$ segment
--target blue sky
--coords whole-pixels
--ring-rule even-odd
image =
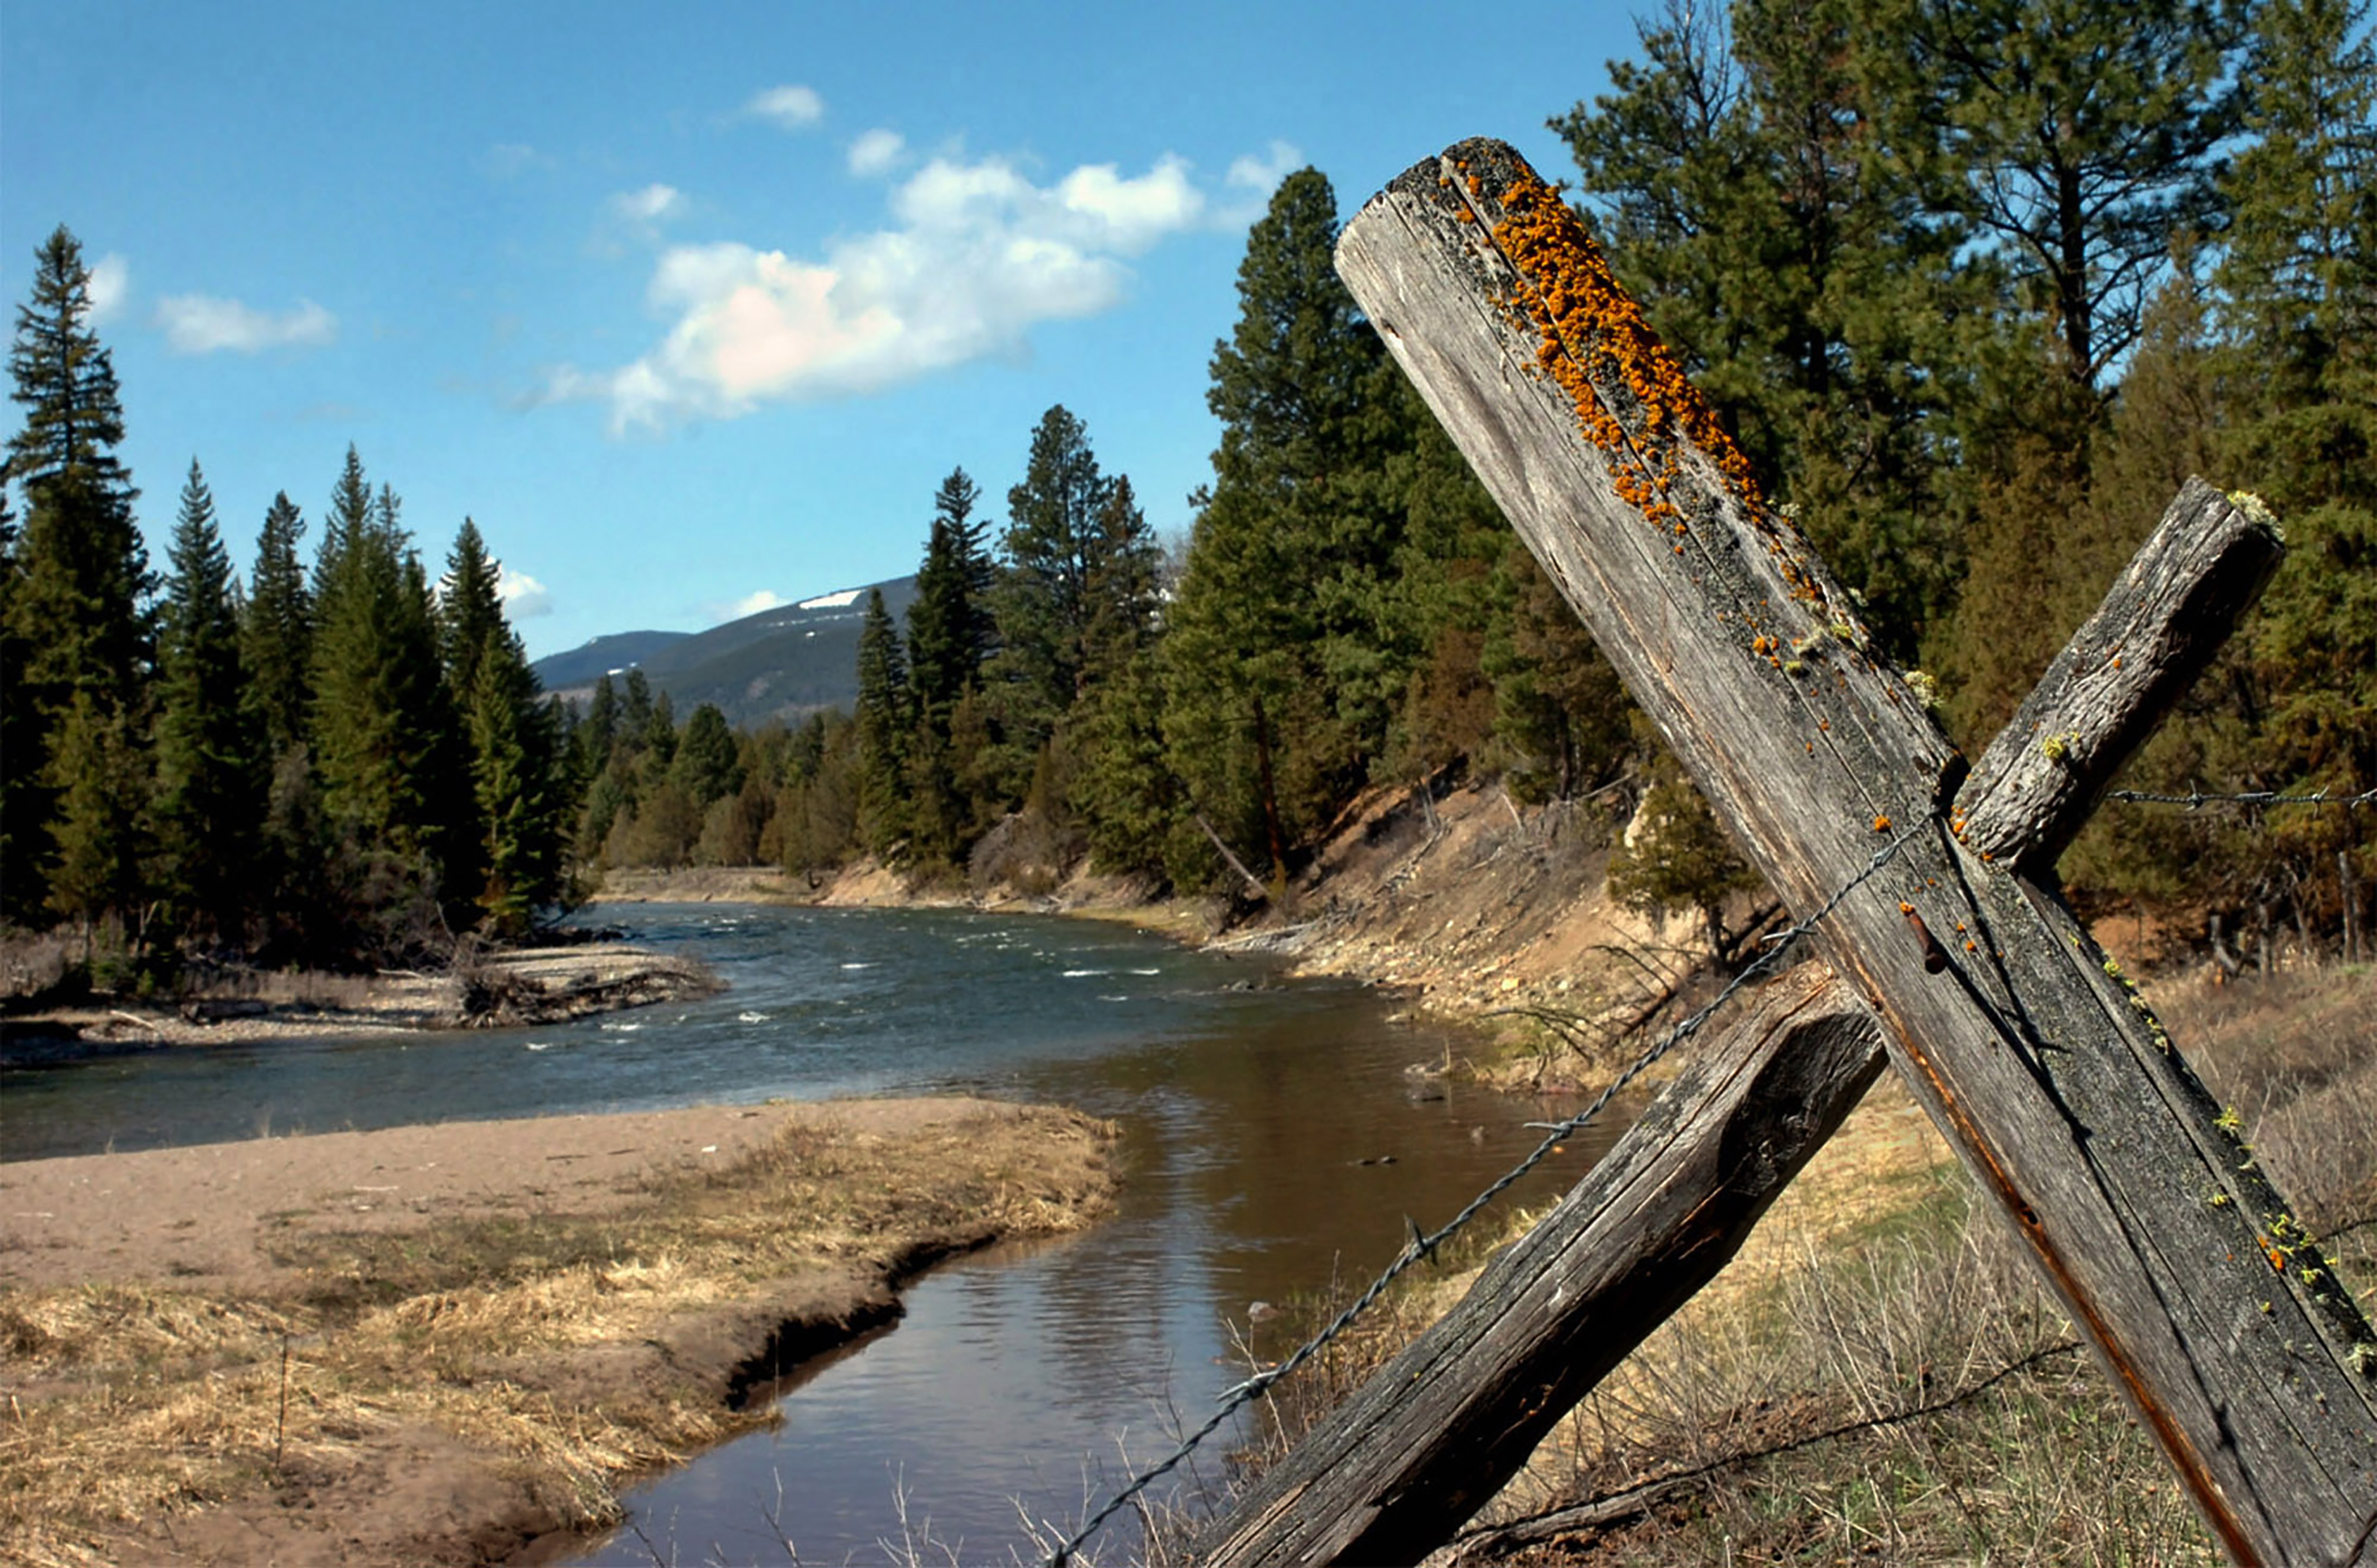
[[[1635,45],[1626,9],[1524,3],[1501,8],[1490,37],[1446,6],[799,5],[133,5],[10,6],[0,26],[0,294],[25,301],[35,246],[61,221],[82,240],[121,385],[142,521],[160,565],[187,462],[201,461],[234,559],[244,565],[276,490],[317,520],[349,445],[405,500],[404,519],[434,566],[471,515],[511,575],[515,623],[537,656],[631,628],[697,629],[752,610],[914,569],[941,476],[964,465],[998,519],[1040,414],[1059,401],[1084,419],[1104,467],[1128,474],[1159,530],[1183,530],[1218,433],[1203,401],[1212,342],[1231,329],[1244,236],[1280,173],[1309,162],[1329,174],[1347,212],[1407,164],[1467,134],[1500,135],[1557,179],[1570,169],[1545,119],[1605,89],[1605,62]]]

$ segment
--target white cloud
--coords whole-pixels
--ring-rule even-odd
[[[507,565],[499,565],[496,592],[510,618],[517,619],[535,617],[550,614],[553,608],[550,592],[541,581]]]
[[[720,603],[712,607],[721,624],[739,619],[783,605],[786,602],[773,590],[759,590],[735,601]]]
[[[612,217],[620,226],[648,238],[656,236],[662,225],[684,214],[688,203],[681,192],[667,184],[655,183],[636,191],[615,194],[607,204]]]
[[[166,332],[169,345],[176,353],[197,354],[225,350],[252,353],[277,347],[319,347],[335,341],[337,322],[333,314],[309,300],[301,300],[295,308],[277,315],[255,309],[242,303],[197,293],[161,298],[155,311],[156,323]]]
[[[1225,177],[1229,186],[1248,189],[1267,199],[1287,174],[1303,166],[1306,161],[1301,151],[1292,144],[1282,140],[1272,140],[1264,157],[1242,156],[1233,162]]]
[[[848,151],[848,167],[853,175],[873,177],[889,173],[900,161],[905,150],[904,138],[897,132],[879,127],[866,131],[852,143]]]
[[[1113,164],[1083,165],[1049,186],[1037,186],[1004,161],[935,159],[895,187],[889,197],[894,226],[833,242],[815,259],[736,243],[675,246],[663,253],[649,288],[650,304],[674,322],[663,342],[634,363],[612,372],[557,371],[545,398],[608,401],[615,433],[699,416],[735,417],[767,401],[873,392],[975,359],[1021,353],[1038,323],[1098,314],[1120,301],[1129,274],[1123,260],[1204,220],[1206,201],[1179,159],[1165,157],[1142,175],[1123,176]]]
[[[815,124],[824,115],[824,102],[816,90],[805,85],[784,85],[764,90],[755,95],[745,106],[745,114],[769,120],[786,129],[800,129]]]
[[[126,300],[129,291],[128,262],[119,253],[108,253],[89,268],[87,290],[90,305],[89,323],[93,326],[102,325],[113,317]]]

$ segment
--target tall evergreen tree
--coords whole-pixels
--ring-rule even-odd
[[[307,732],[310,700],[309,670],[313,632],[313,603],[298,552],[306,527],[298,508],[281,491],[268,509],[258,538],[243,614],[243,657],[271,754],[278,757],[302,742]]]
[[[962,467],[943,480],[938,491],[925,555],[916,578],[916,596],[907,611],[907,649],[910,677],[922,720],[946,737],[949,713],[968,687],[976,683],[996,635],[989,603],[995,569],[985,543],[988,522],[973,519],[980,490]]]
[[[472,688],[465,713],[477,845],[468,860],[452,857],[480,880],[474,899],[490,929],[508,938],[525,934],[538,909],[560,902],[566,873],[565,844],[571,804],[563,759],[564,743],[553,707],[542,700],[537,676],[498,608],[476,659],[470,662]]]
[[[79,739],[104,734],[121,738],[133,772],[141,771],[137,712],[147,673],[149,629],[140,604],[150,584],[147,558],[131,508],[137,494],[116,451],[125,436],[122,409],[111,356],[90,329],[90,275],[78,240],[61,225],[37,251],[31,299],[19,308],[7,367],[25,424],[7,444],[6,473],[25,497],[25,518],[10,553],[15,574],[7,593],[9,667],[0,673],[13,717],[0,802],[0,910],[29,919],[42,910],[60,760],[61,733],[78,694],[91,701]]]
[[[1178,795],[1163,744],[1161,671],[1155,658],[1161,552],[1127,477],[1118,478],[1096,520],[1098,563],[1088,586],[1092,607],[1083,640],[1083,697],[1068,721],[1075,763],[1068,786],[1070,808],[1081,820],[1096,864],[1109,872],[1162,873],[1169,842],[1178,826]]]
[[[619,719],[620,736],[630,746],[639,748],[649,744],[649,733],[653,726],[654,711],[653,697],[649,679],[639,667],[629,667],[624,679]]]
[[[907,833],[906,790],[907,745],[914,730],[912,698],[897,628],[878,589],[869,592],[857,651],[858,689],[855,714],[858,778],[857,821],[861,843],[878,854],[889,853]]]
[[[448,569],[437,594],[437,628],[441,662],[459,706],[467,704],[477,684],[478,664],[493,641],[508,633],[499,589],[499,565],[488,555],[484,539],[472,520],[466,516],[448,557]]]
[[[1403,488],[1398,473],[1412,440],[1393,367],[1332,269],[1336,199],[1326,177],[1308,168],[1284,180],[1250,236],[1238,278],[1240,316],[1231,337],[1215,345],[1208,401],[1224,432],[1177,596],[1166,611],[1165,730],[1191,808],[1247,858],[1270,865],[1276,875],[1368,773],[1410,671],[1383,652],[1393,555],[1401,544]]]
[[[156,743],[158,835],[163,857],[162,892],[174,910],[177,928],[186,935],[242,946],[257,857],[268,771],[258,717],[243,668],[232,570],[217,528],[211,496],[195,458],[181,495],[158,645]]]
[[[714,703],[699,703],[686,724],[671,769],[695,808],[704,811],[716,800],[741,790],[743,777],[740,751],[722,710]]]
[[[316,568],[317,627],[313,667],[315,760],[330,813],[346,826],[362,856],[382,861],[415,889],[434,885],[448,834],[439,809],[447,804],[454,744],[452,710],[443,684],[435,616],[425,574],[400,521],[398,500],[385,485],[376,498],[363,485],[361,464],[352,448],[328,514]]]
[[[952,865],[972,838],[983,806],[964,781],[979,759],[961,755],[952,736],[952,721],[962,704],[972,700],[977,709],[984,665],[997,642],[990,601],[995,568],[985,542],[988,523],[973,516],[980,491],[961,467],[944,479],[935,497],[935,513],[907,617],[909,674],[916,727],[908,754],[907,800],[913,859],[928,866]]]
[[[1081,692],[1084,668],[1083,642],[1091,615],[1090,581],[1099,564],[1098,518],[1112,491],[1112,481],[1102,473],[1081,421],[1060,404],[1048,410],[1033,431],[1025,476],[1009,494],[1009,522],[1001,541],[1001,559],[993,602],[999,647],[991,672],[997,711],[1005,729],[1003,767],[1010,797],[1021,795],[1039,752]]]

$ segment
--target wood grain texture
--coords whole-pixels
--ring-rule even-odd
[[[1988,748],[1957,797],[1950,821],[1960,841],[1977,855],[2022,868],[2050,868],[2133,749],[2208,664],[2279,563],[2283,545],[2268,515],[2237,504],[2200,479],[2190,479],[2101,605],[2058,656],[2007,726]]]
[[[1514,1475],[1553,1424],[1730,1259],[1774,1200],[1847,1114],[1885,1065],[1879,1035],[1867,1010],[1820,964],[1808,964],[1764,987],[1746,1012],[1662,1093],[1614,1149],[1526,1236],[1490,1264],[1465,1298],[1261,1478],[1199,1547],[1207,1568],[1332,1562],[1415,1562],[1446,1539]]]
[[[1893,1061],[1978,1182],[2008,1216],[2233,1557],[2242,1562],[2331,1564],[2369,1561],[2377,1510],[2377,1340],[2170,1043],[2052,892],[1956,844],[1944,811],[1965,770],[1900,675],[1875,657],[1848,600],[1797,531],[1747,494],[1731,454],[1678,414],[1670,373],[1589,275],[1590,243],[1514,151],[1476,140],[1416,166],[1369,203],[1341,238],[1338,268],[1401,363],[1769,883],[1803,918],[1852,881],[1900,834],[1914,840],[1839,904],[1819,932],[1831,963],[1879,1017]],[[1951,960],[1935,976],[1904,916],[1911,906]]]

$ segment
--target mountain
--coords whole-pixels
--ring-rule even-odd
[[[591,686],[603,674],[624,675],[627,668],[644,664],[669,646],[686,640],[692,634],[657,630],[640,630],[598,636],[579,647],[536,661],[533,666],[548,691]]]
[[[699,633],[628,632],[598,637],[581,647],[538,661],[533,666],[547,689],[582,705],[602,675],[632,664],[641,668],[655,692],[667,691],[680,723],[701,702],[716,703],[733,724],[755,726],[773,717],[791,723],[822,708],[850,708],[855,703],[857,643],[869,590],[879,589],[892,616],[902,623],[916,592],[914,575],[821,595],[764,611]]]

